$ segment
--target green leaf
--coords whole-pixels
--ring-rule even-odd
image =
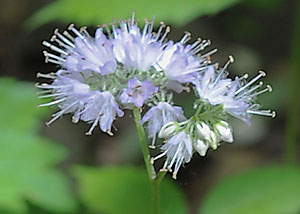
[[[25,199],[50,211],[65,213],[72,212],[76,209],[76,205],[69,188],[68,181],[62,173],[53,167],[66,158],[66,152],[62,147],[38,135],[38,128],[40,124],[40,119],[43,114],[36,107],[37,102],[33,84],[27,83],[23,83],[7,78],[0,78],[0,118],[1,116],[0,125],[1,134],[0,143],[0,187],[1,191],[0,198],[0,210],[6,210],[13,213],[26,213],[27,207]]]
[[[255,213],[262,214],[292,214],[300,212],[300,169],[296,167],[273,166],[260,169],[256,169],[239,175],[233,176],[223,180],[210,191],[204,200],[202,207],[199,213],[204,214],[251,214]]]
[[[18,131],[26,132],[35,131],[40,124],[40,118],[46,111],[37,109],[37,97],[34,91],[34,84],[26,82],[18,83],[14,80],[10,78],[0,78],[0,103],[1,101],[0,110],[0,119],[1,117],[0,126],[1,131],[14,129]]]
[[[113,18],[122,19],[130,17],[133,10],[137,10],[137,16],[142,20],[145,18],[151,18],[152,16],[156,16],[157,20],[165,22],[172,25],[181,26],[202,15],[211,15],[223,10],[240,1],[241,0],[190,0],[186,1],[176,0],[178,1],[170,0],[145,0],[147,1],[133,0],[126,1],[116,0],[103,1],[97,0],[58,0],[40,10],[27,20],[26,24],[31,28],[35,28],[52,21],[61,21],[65,23],[74,22],[81,25],[97,25],[112,22]]]
[[[79,193],[83,202],[92,213],[97,213],[104,212],[102,213],[122,214],[126,209],[126,213],[135,214],[145,214],[152,213],[151,200],[151,187],[146,173],[144,169],[142,169],[131,167],[121,167],[113,166],[96,169],[91,167],[78,166],[74,168],[74,174],[78,181],[79,187]],[[183,196],[174,183],[166,179],[161,184],[161,193],[160,197],[161,201],[161,213],[168,213],[177,214],[187,213]]]

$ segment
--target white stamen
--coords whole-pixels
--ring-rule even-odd
[[[99,115],[95,120],[90,128],[88,132],[86,132],[86,135],[91,135],[94,129],[97,125],[101,116]]]
[[[42,98],[56,97],[63,95],[66,95],[66,93],[55,93],[57,94],[54,93],[52,94],[42,95],[37,98],[44,99]]]
[[[51,63],[61,65],[64,63],[61,61],[54,60],[47,58],[45,58],[45,62],[47,63]]]
[[[245,74],[239,78],[239,81],[241,81],[248,78],[250,76],[247,74]]]
[[[175,165],[174,170],[172,177],[172,178],[176,180],[177,178],[177,174],[183,161],[184,157],[182,155],[177,161]]]
[[[58,39],[57,39],[56,35],[52,35],[54,36],[51,38],[51,41],[55,41],[58,45],[65,48],[71,52],[74,52],[74,48],[70,46],[69,45],[64,43]]]
[[[51,74],[43,74],[39,72],[38,74],[37,72],[37,76],[36,74],[37,78],[43,77],[42,78],[56,79],[54,78],[56,78],[53,74],[49,73]]]
[[[200,38],[198,38],[197,41],[196,41],[191,45],[191,49],[192,49],[197,46],[197,45],[201,43],[202,39]]]
[[[216,49],[214,49],[205,54],[201,55],[200,56],[204,58],[205,58],[214,54],[219,50]]]
[[[148,33],[152,33],[155,20],[155,16],[153,16],[152,21],[151,21],[148,29]]]
[[[184,44],[191,39],[191,37],[190,39],[191,33],[187,31],[186,31],[184,35],[180,41],[180,43]]]
[[[261,80],[258,84],[247,91],[243,94],[242,95],[238,95],[237,97],[241,96],[245,96],[250,94],[254,91],[261,87],[263,84],[263,83]]]
[[[149,23],[148,19],[145,19],[145,23],[142,34],[142,41],[143,41],[148,29]]]
[[[167,35],[170,31],[170,27],[168,26],[167,25],[165,32],[159,41],[161,43],[164,41]]]
[[[49,106],[57,104],[66,100],[68,98],[61,98],[63,99],[56,100],[48,103],[40,104],[39,103],[38,107],[42,107]]]
[[[264,76],[266,76],[266,73],[262,71],[259,71],[259,74],[255,77],[249,82],[245,85],[235,92],[236,95],[242,91],[246,88],[253,84],[255,82],[259,79]]]
[[[75,25],[74,24],[70,24],[68,28],[68,30],[70,30],[71,31],[81,39],[83,40],[86,38],[74,27]]]
[[[61,49],[53,45],[46,41],[43,41],[42,44],[47,47],[48,47],[52,50],[62,54],[64,55],[68,55],[68,53]]]
[[[132,14],[131,20],[131,24],[133,27],[135,20],[135,11],[133,11]]]
[[[73,42],[75,42],[75,38],[67,31],[63,31],[63,35],[64,35]]]
[[[276,115],[275,111],[260,110],[247,110],[247,113],[252,114],[260,115],[265,116],[269,116],[274,118]]]
[[[54,32],[54,34],[58,36],[61,40],[70,46],[74,48],[75,48],[75,45],[66,38],[61,34],[59,32],[57,28]]]
[[[44,56],[46,57],[50,57],[59,61],[65,62],[64,61],[66,60],[58,56],[47,52],[48,51],[43,51]]]
[[[61,116],[69,109],[75,105],[76,103],[77,105],[77,101],[75,102],[74,102],[66,107],[60,111],[53,115],[54,116],[51,120],[46,123],[47,127],[48,126],[55,121]]]
[[[158,39],[162,31],[165,26],[165,25],[162,21],[160,24],[159,30],[158,28],[157,34],[155,38],[155,40],[159,40]]]
[[[270,85],[266,85],[268,86],[264,89],[255,93],[252,94],[248,97],[251,98],[257,96],[266,92],[271,92],[272,91],[272,87]]]
[[[178,146],[178,147],[170,163],[169,164],[168,168],[170,171],[176,159],[178,159],[178,155],[181,149],[182,145],[181,142]]]
[[[231,56],[230,54],[229,59],[226,63],[222,69],[223,70],[227,70],[227,68],[229,65],[229,64],[234,62],[234,59],[232,55]]]

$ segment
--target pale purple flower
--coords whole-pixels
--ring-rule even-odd
[[[45,98],[52,97],[53,101],[38,105],[41,107],[55,105],[57,105],[61,110],[54,114],[52,119],[46,124],[49,125],[64,114],[73,113],[72,121],[76,123],[80,120],[93,124],[87,134],[91,134],[91,133],[98,123],[102,131],[111,134],[111,129],[112,123],[116,116],[122,117],[125,114],[119,108],[112,94],[109,92],[91,91],[90,86],[82,82],[81,76],[77,73],[70,73],[64,70],[59,70],[55,76],[40,74],[37,76],[55,79],[52,84],[46,84],[36,85],[37,88],[46,89],[46,90],[39,92],[40,94],[39,98]]]
[[[94,128],[99,124],[100,128],[103,132],[107,132],[108,134],[112,135],[111,130],[112,124],[116,117],[116,116],[121,117],[125,114],[124,113],[119,107],[115,100],[113,95],[109,92],[108,91],[102,92],[97,91],[94,95],[89,97],[86,101],[87,101],[86,104],[79,113],[79,115],[80,119],[86,122],[91,123],[92,123],[90,130],[85,134],[90,135],[91,135]]]
[[[196,81],[194,81],[198,94],[202,100],[206,101],[212,104],[213,105],[222,104],[226,101],[227,97],[226,96],[232,83],[232,79],[226,78],[224,72],[219,73],[215,70],[214,66],[209,66],[203,73],[201,77]]]
[[[164,156],[167,156],[167,158],[162,169],[162,170],[166,170],[173,171],[173,178],[176,179],[178,171],[179,171],[180,167],[183,163],[189,163],[193,154],[193,147],[191,137],[183,131],[182,131],[180,132],[170,138],[161,148],[163,152],[157,156],[151,159],[152,162]],[[174,168],[174,170],[171,169]]]
[[[150,108],[143,117],[141,121],[141,124],[147,123],[147,127],[148,137],[153,139],[152,142],[151,146],[154,147],[156,137],[157,133],[161,130],[162,126],[169,122],[178,122],[186,120],[184,113],[181,107],[175,106],[173,106],[166,102],[159,102],[157,105]]]
[[[250,115],[253,114],[275,117],[275,112],[268,110],[260,110],[260,105],[256,103],[256,97],[264,92],[271,91],[271,87],[269,85],[265,88],[260,91],[257,90],[263,85],[262,82],[255,85],[253,85],[257,80],[266,75],[264,72],[260,72],[257,76],[248,82],[244,82],[248,75],[246,75],[240,78],[236,77],[234,81],[228,78],[225,70],[228,65],[228,63],[220,70],[216,70],[214,66],[209,66],[208,68],[198,80],[193,82],[195,84],[198,94],[202,100],[206,101],[213,105],[222,104],[225,111],[231,115],[236,117],[242,120],[248,124],[250,124]],[[230,63],[232,60],[230,58]]]
[[[56,29],[53,36],[50,41],[57,43],[58,47],[44,40],[42,44],[59,54],[57,55],[44,51],[46,62],[51,62],[57,64],[66,69],[71,71],[75,71],[79,72],[85,70],[90,70],[99,73],[103,75],[113,73],[116,67],[116,61],[114,55],[111,41],[106,38],[102,31],[102,28],[97,29],[95,37],[90,36],[86,29],[82,28],[80,32],[72,25],[70,25],[69,29],[74,35],[73,37],[69,32],[65,31],[61,34]]]
[[[162,54],[164,46],[164,40],[171,29],[162,24],[156,34],[153,34],[153,28],[154,20],[150,23],[147,19],[144,27],[141,31],[138,26],[133,13],[132,17],[130,21],[126,21],[122,20],[119,23],[121,28],[118,28],[114,23],[112,26],[112,38],[113,48],[114,54],[118,62],[122,63],[125,68],[135,68],[144,71],[148,70],[157,63],[159,56]]]
[[[244,81],[248,76],[247,74],[240,78],[236,77],[232,83],[230,88],[227,94],[228,100],[232,100],[224,103],[224,107],[228,113],[242,120],[250,126],[250,117],[252,114],[275,117],[276,114],[275,111],[261,109],[261,105],[256,102],[258,96],[266,92],[271,92],[272,90],[271,86],[267,84],[266,88],[259,90],[263,85],[263,82],[256,83],[260,78],[266,76],[266,72],[260,71],[259,74],[249,81]]]
[[[77,115],[81,108],[85,103],[85,99],[91,96],[96,92],[90,91],[90,87],[86,84],[81,81],[81,77],[73,73],[70,73],[64,70],[59,70],[56,75],[46,74],[42,74],[38,73],[38,77],[42,77],[47,78],[54,79],[53,83],[49,85],[45,83],[38,85],[37,83],[36,87],[44,90],[39,92],[39,98],[53,98],[53,101],[38,105],[41,107],[55,105],[57,105],[61,110],[54,114],[52,119],[46,124],[49,125],[60,117],[64,114],[70,113],[74,113],[74,115]]]
[[[198,40],[190,45],[184,45],[190,38],[190,34],[186,33],[180,41],[176,43],[172,42],[168,43],[156,66],[155,66],[158,71],[163,71],[167,78],[172,81],[177,81],[183,83],[191,82],[197,77],[199,72],[205,69],[208,61],[207,57],[215,52],[214,50],[202,56],[196,56],[196,54],[210,44],[210,41],[202,41]]]
[[[153,86],[149,80],[143,81],[144,82],[139,81],[136,77],[128,81],[128,88],[123,89],[123,91],[120,96],[120,101],[123,103],[132,103],[136,106],[138,107],[142,107],[146,99],[150,98],[152,95],[158,91],[158,87]]]

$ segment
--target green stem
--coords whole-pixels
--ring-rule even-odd
[[[160,204],[159,205],[160,199],[160,184],[166,173],[167,172],[160,172],[156,174],[155,170],[152,164],[151,165],[150,153],[148,147],[147,139],[145,135],[144,129],[140,123],[141,119],[141,117],[140,110],[135,106],[133,106],[133,113],[137,130],[139,136],[141,149],[142,149],[144,160],[146,167],[148,175],[152,188],[152,194],[153,200],[152,198],[153,208],[153,214],[159,214],[159,210]]]
[[[151,163],[150,158],[151,158],[150,155],[149,151],[148,146],[147,138],[146,138],[144,130],[141,124],[140,125],[141,118],[140,109],[135,106],[133,106],[133,112],[135,123],[139,137],[141,149],[142,149],[144,160],[146,167],[147,171],[150,181],[154,180],[156,177],[155,169]]]
[[[287,118],[286,133],[285,158],[286,163],[291,164],[295,164],[297,161],[298,146],[299,136],[299,115],[300,117],[299,107],[300,75],[300,15],[300,2],[296,1],[295,19],[294,26],[293,38],[291,46],[290,72],[287,87],[288,85],[288,105]]]
[[[153,214],[159,214],[160,202],[160,184],[166,173],[165,171],[163,172],[159,172],[154,180],[152,180],[152,190],[153,202]]]

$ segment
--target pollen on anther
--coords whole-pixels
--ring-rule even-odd
[[[269,92],[272,92],[272,87],[269,85],[265,86],[268,88]]]
[[[267,75],[266,72],[265,72],[261,70],[258,72],[264,77]]]

